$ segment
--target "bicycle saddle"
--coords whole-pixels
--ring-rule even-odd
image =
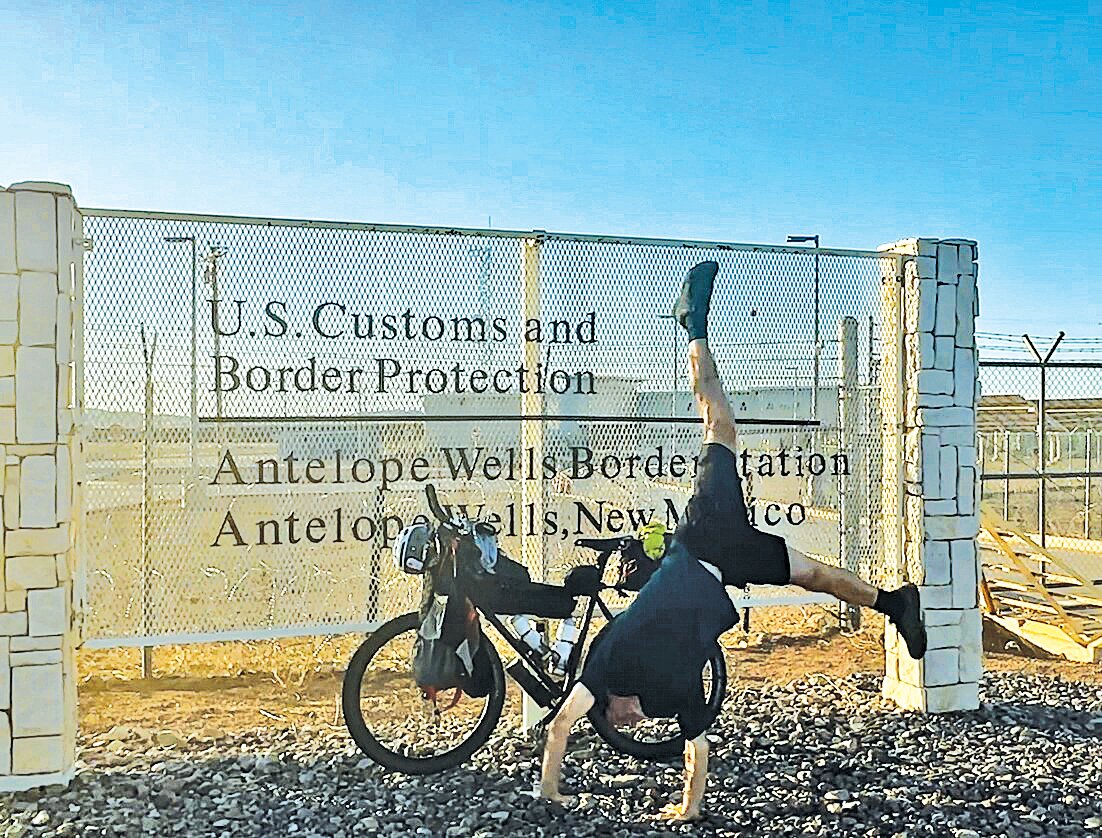
[[[614,538],[578,538],[574,543],[578,546],[600,552],[607,552],[619,550],[627,546],[629,543],[635,539],[631,536],[622,536]]]

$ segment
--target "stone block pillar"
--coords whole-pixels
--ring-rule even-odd
[[[73,589],[76,564],[75,538],[80,508],[80,443],[74,421],[79,392],[80,264],[83,249],[80,219],[68,186],[27,181],[0,191],[0,558],[0,793],[68,781],[72,774],[76,739],[76,688]]]
[[[890,624],[886,631],[885,695],[903,707],[934,712],[977,708],[982,664],[981,616],[978,607],[979,558],[977,549],[979,484],[976,454],[977,353],[973,328],[978,311],[976,242],[968,240],[907,239],[881,249],[903,254],[899,315],[885,332],[885,347],[896,347],[896,363],[886,365],[898,378],[884,382],[885,391],[895,385],[900,397],[885,392],[885,451],[884,462],[897,470],[885,476],[884,522],[901,524],[901,529],[883,542],[902,545],[898,553],[885,556],[887,562],[897,561],[898,582],[909,581],[919,585],[930,644],[924,660],[914,661]]]

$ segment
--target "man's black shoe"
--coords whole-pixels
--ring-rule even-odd
[[[898,610],[898,614],[890,618],[906,645],[912,659],[919,660],[925,655],[927,644],[927,634],[922,619],[919,591],[915,585],[909,583],[893,593],[897,595],[901,606]]]
[[[714,280],[720,267],[716,261],[704,261],[693,267],[684,278],[680,296],[674,308],[673,314],[679,324],[688,332],[689,340],[705,339],[707,335],[707,319]]]

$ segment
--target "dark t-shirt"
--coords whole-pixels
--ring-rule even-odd
[[[709,722],[701,674],[720,634],[735,625],[738,616],[722,584],[675,540],[661,565],[626,611],[614,620],[603,639],[586,660],[580,681],[593,693],[600,713],[606,711],[608,695],[638,695],[644,713],[652,718],[677,717],[683,735],[691,739],[703,732]]]

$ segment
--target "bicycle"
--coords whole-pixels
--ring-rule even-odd
[[[346,726],[359,748],[376,763],[405,774],[431,774],[461,765],[488,741],[502,715],[506,696],[506,671],[535,703],[548,711],[544,721],[551,720],[577,681],[586,656],[601,642],[615,616],[601,594],[624,589],[602,581],[612,555],[622,556],[634,539],[626,536],[614,538],[578,538],[575,544],[598,553],[584,593],[532,582],[517,587],[519,599],[528,591],[566,596],[573,615],[580,600],[585,600],[580,631],[561,672],[557,672],[545,649],[533,649],[499,615],[530,613],[521,607],[501,607],[509,591],[491,590],[491,595],[466,594],[480,618],[484,618],[518,656],[505,668],[493,643],[485,643],[490,669],[489,691],[483,698],[462,700],[458,691],[447,709],[415,684],[409,662],[422,618],[416,610],[393,618],[371,633],[351,657],[342,685],[342,707]],[[673,720],[653,719],[627,730],[618,729],[594,709],[588,719],[602,739],[622,753],[646,760],[661,760],[682,755],[684,742]],[[439,524],[431,532],[460,551],[474,543],[476,534],[494,530],[485,520],[446,515],[431,484],[426,489],[429,505]],[[728,678],[723,653],[716,643],[701,674],[711,724],[719,714]],[[586,640],[598,612],[607,622],[586,648]],[[425,581],[425,596],[431,595],[438,580],[434,577]],[[443,738],[439,748],[427,741],[429,731]],[[419,704],[420,720],[411,711],[410,704]]]

